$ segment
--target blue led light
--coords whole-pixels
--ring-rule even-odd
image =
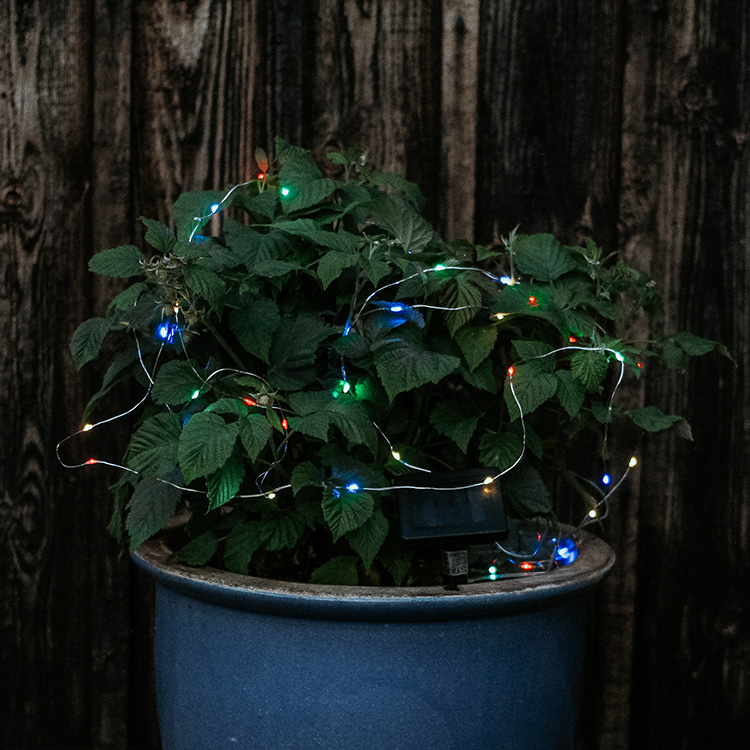
[[[404,310],[404,306],[400,304],[394,304],[390,306],[390,311],[393,312],[400,312]]]
[[[611,484],[611,476],[606,473],[602,476],[601,480],[602,484],[607,485]]]
[[[220,207],[220,204],[216,203],[217,204],[212,204],[210,207],[210,214],[214,214],[219,211]]]
[[[510,285],[514,282],[513,281],[510,276],[503,276],[499,278],[500,282],[505,285]]]
[[[560,567],[568,565],[575,561],[577,559],[579,552],[577,546],[573,540],[569,538],[561,539],[561,541],[555,553],[555,558],[556,564]]]
[[[172,344],[176,336],[183,330],[177,323],[168,321],[160,324],[157,328],[155,334],[157,338],[166,343]]]
[[[352,493],[353,493],[357,492],[360,488],[359,484],[356,483],[356,482],[352,482],[348,484],[347,483],[346,488],[347,492]]]

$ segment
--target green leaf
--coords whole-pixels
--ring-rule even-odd
[[[570,371],[566,370],[560,370],[555,373],[558,381],[556,395],[561,404],[571,419],[577,415],[583,405],[585,394],[585,388],[579,381],[575,379]]]
[[[469,367],[473,371],[491,354],[497,341],[498,329],[496,325],[473,327],[464,326],[456,332],[455,339]]]
[[[113,298],[107,308],[107,314],[116,314],[126,316],[130,313],[140,297],[149,287],[148,283],[140,281],[133,284]]]
[[[503,494],[505,502],[521,517],[530,517],[546,514],[552,511],[551,499],[548,491],[540,475],[535,469],[524,462],[509,474],[503,484]]]
[[[483,466],[495,468],[500,472],[504,472],[516,463],[523,454],[523,441],[521,435],[511,431],[504,431],[500,433],[488,430],[482,435],[479,448],[479,457]]]
[[[196,233],[209,221],[211,213],[211,206],[220,203],[226,193],[219,191],[193,191],[180,194],[174,205],[172,212],[177,238],[184,241],[188,241],[194,229]]]
[[[436,353],[417,346],[405,338],[400,341],[393,339],[393,346],[378,348],[374,358],[376,369],[390,400],[394,399],[399,393],[417,388],[429,382],[436,383],[457,368],[460,364],[460,359],[454,356]]]
[[[261,522],[256,521],[238,522],[230,532],[227,538],[224,556],[224,563],[229,571],[245,575],[249,573],[249,565],[254,554],[263,544],[265,540]]]
[[[605,354],[600,351],[593,350],[589,351],[579,351],[572,355],[571,360],[571,372],[574,378],[583,385],[586,390],[593,392],[598,391],[607,373],[608,366]]]
[[[195,392],[203,386],[204,382],[190,362],[179,360],[173,360],[163,365],[159,370],[151,394],[152,400],[157,404],[163,405],[168,404],[183,404],[190,400]]]
[[[125,524],[130,540],[130,551],[137,549],[141,544],[166,526],[174,515],[181,493],[179,489],[153,478],[146,478],[137,484],[128,506],[128,513]]]
[[[112,321],[105,318],[92,318],[80,324],[72,336],[70,344],[70,351],[77,369],[80,370],[82,366],[96,357],[99,353],[105,337],[112,327]]]
[[[185,481],[189,483],[199,477],[211,474],[223,466],[230,457],[240,428],[236,422],[227,424],[218,414],[200,412],[192,416],[184,427],[180,437],[178,453],[180,465]]]
[[[287,213],[297,212],[322,203],[336,188],[336,183],[332,180],[328,178],[322,178],[300,185],[294,184],[294,180],[290,183],[282,182],[282,185],[290,190],[288,197],[285,197],[282,192],[281,201],[282,209]]]
[[[522,360],[532,364],[540,370],[546,372],[552,372],[555,368],[555,360],[553,356],[548,356],[554,349],[544,342],[532,340],[515,340],[511,343],[518,357]]]
[[[276,278],[297,270],[301,268],[298,264],[283,260],[269,259],[267,260],[260,260],[255,263],[250,270],[256,275],[265,278]]]
[[[476,412],[465,403],[453,399],[439,402],[430,414],[430,423],[435,427],[437,431],[453,440],[463,453],[467,451],[469,443],[474,433],[481,414]]]
[[[214,533],[210,530],[204,532],[189,542],[177,552],[177,559],[191,566],[205,566],[215,554],[218,549],[218,539]]]
[[[662,356],[667,367],[677,370],[681,370],[685,368],[688,360],[688,356],[684,349],[677,344],[673,339],[665,339],[660,342],[662,349]]]
[[[376,510],[362,526],[346,536],[351,547],[361,558],[366,569],[370,568],[374,559],[380,550],[388,534],[389,526],[388,521],[381,511]]]
[[[330,529],[335,542],[345,534],[362,526],[373,513],[374,503],[372,496],[365,491],[349,492],[345,490],[328,489],[324,494],[322,505],[324,518]]]
[[[318,274],[325,289],[340,276],[343,270],[356,264],[359,260],[359,256],[355,254],[351,254],[335,251],[331,251],[322,257],[318,265]]]
[[[527,416],[548,400],[554,396],[557,390],[557,380],[554,374],[542,372],[532,365],[527,364],[517,366],[513,376],[505,381],[504,396],[509,415],[513,422],[521,416],[516,402],[516,397],[520,404],[523,415]],[[512,395],[515,390],[515,398]]]
[[[306,487],[321,487],[324,479],[324,474],[322,468],[314,465],[309,461],[305,461],[296,465],[292,471],[290,481],[294,495],[297,495],[302,488]]]
[[[288,390],[297,390],[308,385],[315,378],[315,363],[318,346],[333,333],[333,329],[313,315],[302,314],[295,319],[286,319],[282,321],[274,336],[269,355],[268,381],[275,387]]]
[[[551,234],[538,234],[534,235],[518,235],[514,244],[514,257],[515,263],[520,272],[540,281],[553,281],[576,267],[575,261],[570,253],[564,250],[559,241]]]
[[[428,222],[422,217],[404,200],[389,196],[385,196],[370,202],[367,206],[370,212],[370,219],[375,225],[388,232],[396,239],[406,253],[414,254],[421,253],[434,238],[435,232]]]
[[[172,250],[176,242],[176,237],[174,233],[170,228],[158,221],[140,216],[140,221],[146,226],[147,230],[145,237],[146,242],[162,254],[167,254]]]
[[[178,459],[177,449],[181,430],[180,420],[177,414],[170,412],[158,414],[145,421],[133,435],[128,450],[128,467],[148,477],[159,477],[171,471],[176,467]]]
[[[295,508],[286,510],[279,510],[264,517],[262,524],[262,532],[265,540],[263,546],[264,550],[273,551],[294,547],[297,543],[305,527],[305,523],[301,514]]]
[[[248,407],[241,401],[237,398],[223,397],[207,406],[204,410],[205,412],[221,414],[228,414],[243,417],[248,414]]]
[[[679,415],[665,415],[661,410],[654,406],[648,406],[644,408],[629,410],[627,414],[635,424],[647,431],[652,432],[660,431],[668,428],[682,419]]]
[[[188,265],[184,271],[184,278],[187,285],[190,290],[204,299],[212,310],[220,312],[222,300],[226,292],[226,285],[219,275],[208,269],[197,265]]]
[[[239,436],[242,444],[251,462],[255,462],[258,456],[268,443],[270,436],[270,431],[268,422],[262,414],[256,413],[251,413],[240,419],[239,424]]]
[[[135,246],[129,245],[104,250],[91,257],[88,264],[89,270],[95,273],[112,277],[123,278],[139,275],[143,273],[143,267],[141,262],[145,260],[145,256]]]
[[[311,582],[315,584],[328,585],[347,585],[354,586],[358,584],[357,558],[352,556],[338,556],[316,568],[311,575]]]
[[[716,342],[701,338],[689,332],[680,332],[672,337],[675,342],[689,355],[694,356],[701,356],[713,351],[716,347]]]
[[[328,435],[331,423],[330,415],[323,413],[315,413],[302,416],[289,416],[289,422],[290,428],[304,435],[318,439],[324,442],[328,441]]]
[[[446,313],[446,322],[451,335],[455,337],[457,331],[474,318],[482,306],[482,293],[480,285],[485,277],[469,272],[462,272],[451,280],[444,293],[443,302],[445,307],[454,308]]]
[[[238,492],[245,474],[245,469],[243,463],[235,458],[230,457],[220,469],[207,477],[207,487],[209,503],[209,511],[228,503]]]
[[[262,298],[255,301],[248,306],[233,310],[229,319],[231,329],[242,346],[251,354],[268,363],[273,335],[278,328],[281,321],[277,305],[272,299]]]

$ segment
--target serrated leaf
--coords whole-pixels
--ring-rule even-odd
[[[315,377],[315,363],[318,346],[335,331],[313,315],[302,314],[295,319],[283,319],[274,336],[269,355],[268,381],[275,387],[290,390],[297,390],[309,384]]]
[[[522,436],[512,431],[504,431],[499,433],[487,430],[481,437],[479,449],[479,455],[482,465],[495,468],[500,472],[504,472],[516,463],[523,456],[523,443]]]
[[[139,298],[148,288],[147,282],[136,282],[114,297],[110,302],[107,308],[107,314],[113,314],[118,313],[122,315],[127,315],[136,304]]]
[[[256,521],[239,522],[232,528],[227,538],[224,556],[224,565],[232,572],[248,575],[249,565],[254,554],[263,544],[265,540],[261,522]]]
[[[141,544],[166,526],[174,515],[182,491],[177,488],[153,478],[146,478],[137,484],[128,506],[128,513],[125,524],[129,537],[131,551],[137,549]]]
[[[513,247],[515,263],[520,272],[539,281],[553,281],[568,272],[575,269],[576,265],[572,255],[563,248],[555,236],[551,234],[538,234],[534,235],[518,235]]]
[[[662,347],[662,356],[667,367],[677,370],[681,370],[685,368],[688,360],[688,356],[684,349],[671,339],[665,339],[660,342]]]
[[[417,388],[429,382],[436,383],[457,368],[460,364],[460,359],[454,356],[436,353],[419,347],[404,338],[400,341],[394,340],[394,345],[378,349],[374,358],[376,369],[390,399],[393,400],[399,393]]]
[[[629,410],[627,414],[636,425],[647,431],[652,432],[660,431],[668,428],[682,419],[679,415],[665,415],[661,410],[654,406],[648,406],[640,409]]]
[[[701,356],[713,351],[716,347],[716,342],[701,338],[689,332],[680,332],[672,337],[675,342],[689,355],[694,356]]]
[[[579,351],[572,355],[570,362],[571,364],[571,372],[574,378],[583,385],[586,390],[596,392],[600,387],[607,373],[608,366],[605,354],[600,351],[592,350],[590,351]]]
[[[145,225],[147,229],[145,237],[146,242],[162,254],[168,254],[172,249],[176,241],[176,237],[173,231],[161,222],[141,216],[140,221]]]
[[[188,265],[184,271],[184,278],[188,288],[206,301],[212,310],[219,312],[223,298],[226,292],[226,283],[221,279],[219,275],[208,269],[197,265]]]
[[[227,397],[223,397],[207,406],[204,410],[205,412],[221,414],[228,414],[243,417],[248,414],[248,407],[243,402],[236,398]]]
[[[180,194],[173,207],[172,212],[176,233],[178,240],[188,241],[191,235],[198,232],[207,222],[211,215],[211,206],[219,204],[224,197],[225,193],[218,191],[193,191]]]
[[[80,324],[72,336],[69,347],[76,367],[79,371],[82,366],[95,358],[99,353],[105,337],[112,327],[112,321],[105,318],[92,318]]]
[[[279,510],[264,517],[262,523],[262,531],[264,538],[263,549],[270,551],[275,551],[292,547],[296,545],[305,527],[304,519],[296,509]]]
[[[289,422],[290,428],[304,435],[318,439],[324,442],[328,441],[328,435],[331,423],[330,415],[321,413],[315,413],[302,416],[289,416]]]
[[[548,491],[540,475],[535,469],[524,462],[509,474],[503,483],[503,496],[505,501],[520,517],[525,518],[546,514],[552,511],[551,499]]]
[[[208,476],[206,481],[209,503],[209,511],[228,503],[238,492],[245,474],[245,469],[243,463],[236,459],[231,457],[219,470]]]
[[[159,477],[173,470],[177,464],[178,458],[177,448],[181,431],[181,426],[179,416],[172,412],[168,412],[156,415],[145,421],[135,432],[130,442],[128,450],[128,467],[148,477]]]
[[[544,372],[550,372],[554,371],[555,365],[554,357],[548,355],[553,351],[552,347],[543,342],[531,340],[513,340],[512,346],[519,358],[524,361],[533,365]]]
[[[540,406],[555,395],[558,382],[554,374],[542,372],[532,365],[518,365],[513,376],[505,381],[504,394],[505,401],[511,421],[515,421],[520,415],[516,398],[520,404],[522,414],[526,416],[534,411]]]
[[[190,483],[199,477],[211,474],[223,466],[231,455],[239,430],[238,423],[227,423],[217,414],[201,412],[192,416],[182,430],[179,443],[178,455],[181,469],[186,482]]]
[[[381,511],[376,510],[360,528],[347,534],[347,540],[352,548],[361,558],[366,569],[370,568],[374,559],[380,550],[388,535],[389,525],[388,521]]]
[[[314,570],[311,576],[311,582],[315,584],[326,585],[347,585],[354,586],[358,584],[357,558],[352,556],[338,556],[326,562]]]
[[[216,553],[218,549],[218,539],[214,533],[210,530],[204,532],[189,542],[177,552],[177,559],[191,566],[205,566]]]
[[[451,335],[455,337],[457,331],[474,318],[482,305],[482,292],[479,285],[484,277],[468,272],[463,272],[453,278],[444,293],[443,302],[446,307],[453,308],[446,313],[446,322]]]
[[[322,504],[324,518],[332,533],[335,542],[345,534],[362,526],[372,514],[374,507],[373,497],[365,491],[349,492],[343,489],[330,489],[325,492]]]
[[[143,272],[141,261],[145,260],[145,256],[134,245],[106,249],[96,254],[90,258],[88,265],[89,270],[95,273],[112,277],[121,278],[136,276]]]
[[[422,217],[406,202],[390,196],[384,196],[367,204],[370,220],[377,226],[391,234],[401,246],[405,253],[416,254],[422,252],[435,236],[435,231],[426,220]]]
[[[496,325],[480,326],[465,326],[456,332],[455,339],[469,367],[473,371],[491,354],[497,341],[498,329]]]
[[[281,321],[277,305],[272,299],[262,298],[253,302],[248,306],[233,310],[229,319],[231,329],[242,346],[251,354],[268,364],[272,338]]]
[[[158,372],[151,393],[152,400],[158,405],[185,403],[191,399],[196,390],[200,389],[205,383],[190,363],[182,360],[172,360],[161,367]]]
[[[475,412],[466,404],[454,399],[439,402],[430,414],[430,422],[438,432],[452,439],[464,454],[467,450],[469,442],[473,436],[481,414]]]
[[[610,424],[613,420],[614,406],[611,402],[607,405],[600,401],[594,400],[591,403],[592,414],[599,423],[604,424]]]
[[[302,488],[306,487],[319,487],[323,485],[324,476],[322,468],[314,465],[309,460],[296,465],[292,471],[290,481],[294,495],[297,495]]]
[[[351,254],[335,251],[331,251],[322,257],[318,265],[317,273],[322,283],[324,290],[340,276],[344,269],[348,268],[356,264],[359,260],[359,256],[355,254]]]
[[[251,462],[255,462],[258,456],[268,443],[270,436],[270,431],[268,422],[264,416],[258,413],[251,413],[240,419],[239,424],[239,436],[242,444]]]
[[[253,264],[251,270],[255,275],[266,278],[276,278],[297,270],[301,268],[298,264],[283,260],[269,259],[267,260],[260,260]]]
[[[571,419],[576,416],[582,407],[585,395],[585,388],[579,381],[575,379],[570,371],[566,370],[560,370],[555,373],[558,381],[556,395],[561,404]]]

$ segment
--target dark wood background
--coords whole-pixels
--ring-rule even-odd
[[[750,399],[747,388],[750,312],[750,2],[739,0],[156,0],[0,0],[0,288],[2,429],[0,439],[0,744],[4,748],[157,748],[149,664],[150,590],[104,531],[110,513],[108,469],[62,470],[55,461],[54,444],[76,428],[97,374],[93,365],[75,374],[66,345],[78,322],[101,311],[110,287],[86,273],[87,259],[100,248],[142,241],[137,216],[167,218],[167,206],[181,190],[225,187],[255,175],[254,147],[269,147],[276,134],[318,151],[360,144],[376,166],[407,173],[427,195],[429,215],[447,234],[489,242],[521,223],[523,231],[553,230],[568,241],[590,236],[658,277],[668,305],[665,326],[725,342],[738,363],[704,357],[684,372],[651,380],[628,397],[650,398],[689,417],[696,441],[652,438],[604,531],[620,555],[616,571],[598,593],[579,748],[720,748],[748,736],[750,718],[750,496],[745,476],[750,456]],[[125,437],[114,429],[98,448],[117,457]]]

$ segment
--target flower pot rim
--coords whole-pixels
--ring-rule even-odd
[[[403,587],[377,587],[330,585],[293,582],[248,576],[208,567],[197,568],[168,561],[173,554],[163,533],[142,544],[132,555],[133,560],[162,586],[199,600],[223,606],[273,615],[337,620],[408,621],[471,619],[565,604],[570,597],[583,594],[607,576],[616,561],[614,551],[606,542],[588,532],[580,532],[579,555],[576,561],[568,566],[530,576],[467,584],[450,590],[442,586]]]

